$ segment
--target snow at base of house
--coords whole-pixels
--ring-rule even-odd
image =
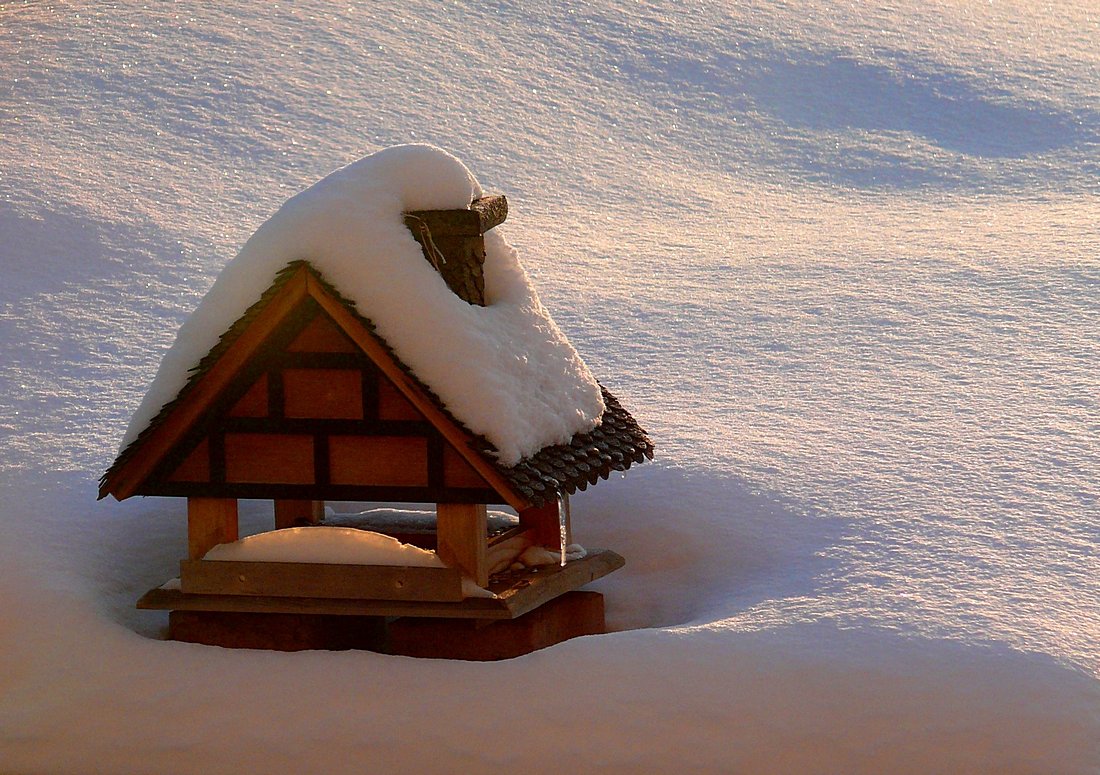
[[[291,261],[305,259],[374,322],[379,333],[413,371],[469,429],[488,438],[497,447],[499,460],[509,466],[551,444],[562,443],[594,426],[605,408],[597,382],[545,310],[513,250],[495,228],[485,236],[485,308],[465,303],[448,289],[441,276],[422,257],[420,248],[404,224],[402,214],[409,210],[466,208],[483,190],[468,169],[452,155],[430,145],[407,145],[385,149],[339,169],[286,202],[242,247],[183,326],[123,437],[122,449],[134,440],[165,403],[176,397],[195,365],[271,283],[277,271]]]

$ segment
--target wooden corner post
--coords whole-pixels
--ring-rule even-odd
[[[439,503],[437,507],[437,553],[444,563],[451,567],[459,568],[483,587],[488,584],[487,540],[487,510],[485,504],[461,504]]]
[[[219,544],[236,541],[238,537],[238,512],[236,499],[194,497],[188,497],[188,559],[201,559],[210,549]]]

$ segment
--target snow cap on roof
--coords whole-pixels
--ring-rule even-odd
[[[268,287],[279,270],[292,260],[307,260],[369,319],[403,362],[433,390],[450,412],[473,432],[484,435],[496,448],[499,461],[508,467],[550,445],[594,428],[605,409],[598,383],[545,310],[512,249],[496,229],[485,234],[485,307],[470,305],[455,296],[428,262],[403,222],[402,213],[409,210],[466,208],[483,191],[475,178],[457,158],[430,145],[406,145],[385,149],[337,170],[286,202],[245,244],[181,328],[123,439],[122,449],[130,444],[163,406],[179,393],[193,368],[219,338]]]

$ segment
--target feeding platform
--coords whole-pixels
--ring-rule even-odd
[[[561,554],[573,543],[569,495],[653,456],[650,439],[612,394],[593,380],[552,323],[512,315],[518,330],[457,339],[469,356],[445,363],[455,322],[470,319],[461,308],[492,306],[492,271],[514,273],[507,250],[486,248],[485,233],[506,219],[507,201],[496,196],[478,198],[455,210],[406,210],[399,220],[423,287],[401,286],[412,297],[395,312],[388,301],[344,294],[324,273],[347,277],[347,262],[322,258],[289,260],[184,378],[181,386],[130,440],[101,481],[100,497],[170,496],[187,498],[188,546],[177,588],[154,588],[139,601],[139,608],[170,610],[170,638],[273,648],[339,647],[353,631],[418,632],[429,642],[434,632],[451,631],[461,619],[477,622],[475,630],[433,640],[476,642],[494,621],[511,621],[524,643],[546,645],[577,633],[569,622],[587,622],[585,632],[602,629],[602,601],[576,590],[624,565],[614,551],[595,551],[555,566],[529,558]],[[310,539],[322,535],[326,501],[435,504],[435,516],[427,548],[404,547],[384,562],[315,559],[311,562],[213,556],[238,543],[237,503],[241,499],[273,500],[276,532],[301,525]],[[565,440],[539,444],[509,458],[509,449],[532,440],[512,431],[527,426],[571,429]],[[490,530],[487,506],[500,504],[515,511],[515,524],[503,532]],[[526,315],[545,315],[540,304],[517,306]],[[535,406],[510,420],[507,407]],[[489,645],[463,656],[503,653]],[[250,641],[240,633],[263,630],[269,635]],[[530,358],[527,374],[509,373]],[[288,640],[277,633],[315,633]],[[383,284],[394,275],[383,272],[372,279]],[[415,564],[400,557],[420,551]],[[536,618],[536,610],[563,597]],[[348,250],[343,239],[329,251]],[[381,230],[376,240],[398,236]],[[394,331],[392,342],[379,331]]]
[[[292,563],[247,563],[183,561],[180,587],[150,589],[137,603],[141,609],[397,617],[404,616],[497,620],[518,618],[559,595],[572,591],[625,565],[624,559],[610,550],[598,550],[563,566],[542,566],[492,579],[486,588],[495,596],[462,598],[460,576],[452,569],[407,568],[383,566],[319,565]]]

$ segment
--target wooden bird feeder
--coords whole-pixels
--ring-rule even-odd
[[[138,608],[170,610],[169,637],[223,645],[286,649],[364,647],[401,653],[480,659],[508,657],[603,627],[602,597],[575,590],[623,565],[620,555],[601,549],[563,565],[490,576],[488,558],[497,545],[523,535],[529,543],[553,547],[571,540],[567,496],[652,455],[650,439],[606,389],[606,411],[597,427],[505,468],[493,457],[491,445],[465,428],[374,330],[369,309],[358,310],[307,261],[289,264],[201,362],[183,389],[120,455],[101,480],[100,497],[171,496],[187,498],[188,545],[178,584],[154,589],[139,600]],[[238,538],[238,499],[272,500],[275,529],[323,522],[325,501],[436,504],[436,530],[426,543],[447,565],[441,568],[203,560],[209,549]],[[406,212],[405,223],[452,290],[468,303],[484,305],[484,233],[505,220],[508,205],[502,195],[476,199],[468,209]],[[518,524],[502,533],[489,534],[487,504],[506,504],[518,513]],[[462,598],[463,575],[495,593],[495,597]]]

